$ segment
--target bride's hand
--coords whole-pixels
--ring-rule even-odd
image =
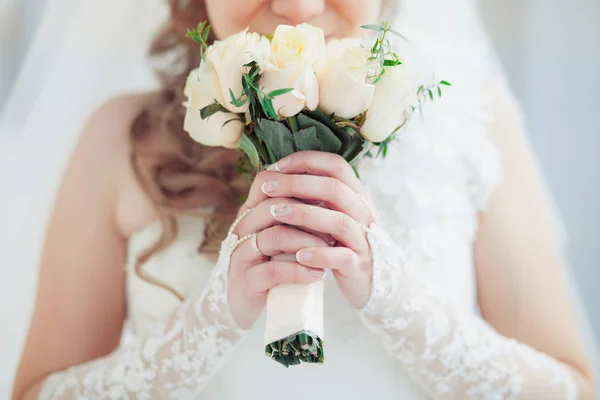
[[[365,199],[366,191],[355,175],[349,164],[338,155],[322,152],[307,151],[294,154],[281,160],[266,171],[258,174],[249,195],[247,203],[251,206],[260,202],[270,201],[270,211],[273,218],[280,223],[296,226],[300,228],[331,235],[337,242],[335,247],[324,247],[305,246],[297,251],[296,256],[299,263],[309,267],[333,270],[334,275],[343,293],[354,307],[361,308],[365,305],[371,292],[372,274],[372,256],[366,237],[365,230],[373,220],[372,212]],[[289,202],[290,198],[323,202],[325,207],[298,202]]]
[[[280,284],[303,283],[313,283],[323,278],[325,269],[318,267],[304,266],[294,260],[290,261],[276,257],[281,254],[294,254],[302,248],[322,248],[328,246],[327,242],[318,236],[293,227],[285,226],[273,218],[270,212],[271,207],[277,204],[284,204],[288,207],[300,205],[300,201],[292,199],[265,199],[254,203],[253,207],[243,206],[238,215],[246,213],[249,208],[253,208],[233,229],[240,239],[255,232],[257,237],[245,240],[235,249],[231,256],[228,279],[228,298],[231,315],[240,328],[247,329],[252,326],[264,308],[268,289]],[[254,182],[253,186],[258,185],[259,192],[261,185]]]

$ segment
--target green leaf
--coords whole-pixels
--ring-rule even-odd
[[[433,93],[431,89],[427,89],[430,99],[433,100]]]
[[[379,31],[383,31],[383,27],[380,25],[374,24],[371,24],[367,25],[363,25],[359,27],[367,30],[371,30],[379,32]]]
[[[397,31],[393,29],[389,29],[389,32],[398,37],[399,37],[408,42],[408,39],[403,35]]]
[[[402,63],[402,62],[395,60],[385,60],[383,65],[386,66],[394,66],[401,65]]]
[[[320,150],[326,152],[337,153],[342,146],[342,142],[340,139],[329,127],[322,123],[303,114],[298,114],[297,116],[298,126],[302,129],[306,129],[312,127],[316,128],[316,134],[321,144]]]
[[[274,120],[278,120],[278,118],[276,112],[274,108],[271,100],[267,97],[261,95],[260,98],[261,105],[266,115]]]
[[[238,142],[238,148],[242,150],[248,157],[251,163],[254,167],[258,167],[260,162],[259,155],[257,150],[253,142],[249,139],[247,135],[242,134]]]
[[[313,126],[308,128],[302,129],[293,134],[295,144],[298,151],[302,151],[313,150],[317,151],[321,150],[321,142],[317,136],[317,129]]]
[[[288,128],[281,122],[273,121],[266,119],[258,119],[255,129],[256,135],[264,142],[266,143],[272,152],[275,159],[274,162],[278,161],[294,152],[294,139],[292,134]]]
[[[283,88],[285,89],[280,89],[274,90],[268,93],[266,97],[273,98],[280,95],[288,93],[294,90],[294,88]]]
[[[350,143],[342,154],[343,158],[350,162],[354,161],[364,148],[365,140],[358,132],[354,132],[354,134],[350,135]]]
[[[422,85],[421,85],[418,87],[417,94],[419,94],[424,90],[424,86]]]
[[[201,109],[200,110],[200,115],[202,119],[205,119],[216,113],[221,111],[224,112],[228,112],[228,110],[219,103],[216,100],[215,102]]]
[[[204,41],[206,42],[208,38],[209,34],[211,30],[211,26],[209,24],[208,26],[204,32],[202,38],[203,36]]]
[[[438,85],[437,90],[439,97],[442,97],[442,91],[440,87]]]
[[[286,119],[293,134],[294,133],[298,131],[298,123],[295,117],[293,116],[291,116]]]
[[[233,106],[239,107],[243,106],[248,100],[247,96],[245,99],[237,99],[231,89],[229,89],[231,100],[230,104],[235,105]]]
[[[447,82],[449,81],[442,80],[441,82],[440,80],[440,84],[448,86],[452,86],[451,83]]]

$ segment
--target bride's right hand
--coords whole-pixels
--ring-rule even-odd
[[[244,329],[249,329],[256,321],[264,308],[268,291],[273,287],[280,284],[301,283],[306,284],[318,281],[324,277],[324,270],[304,266],[295,261],[294,256],[300,249],[311,247],[326,247],[327,243],[321,238],[315,235],[296,228],[279,224],[270,213],[271,206],[284,203],[299,204],[300,200],[276,198],[262,201],[237,224],[233,232],[240,238],[257,232],[256,244],[262,255],[253,248],[252,239],[245,240],[233,251],[230,262],[228,280],[228,296],[231,315],[238,326]],[[239,216],[247,211],[249,207],[242,207]],[[292,260],[281,255],[292,255]]]

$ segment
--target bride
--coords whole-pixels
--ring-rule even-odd
[[[45,241],[35,309],[13,389],[13,399],[173,398],[177,399],[304,398],[378,399],[473,398],[498,399],[593,399],[594,393],[592,370],[568,301],[550,213],[524,140],[517,107],[490,59],[490,52],[468,1],[405,0],[400,2],[380,0],[171,0],[171,20],[151,44],[162,85],[157,92],[125,95],[108,101],[95,112],[84,128],[59,189]],[[199,62],[197,47],[185,38],[185,30],[208,18],[218,40],[245,29],[269,34],[279,24],[311,23],[323,29],[327,37],[361,35],[358,26],[379,21],[391,17],[432,69],[455,84],[440,102],[431,105],[423,119],[413,122],[383,161],[368,161],[360,166],[361,181],[344,161],[332,154],[305,152],[290,156],[258,175],[252,186],[236,173],[237,151],[197,145],[183,130],[185,77]],[[263,312],[267,290],[281,283],[312,283],[325,278],[326,361],[323,366],[303,365],[287,370],[264,356],[262,348]],[[255,244],[237,239],[257,232]],[[248,195],[240,208],[239,198]]]

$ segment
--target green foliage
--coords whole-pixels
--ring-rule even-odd
[[[223,107],[220,103],[215,100],[215,102],[201,109],[200,110],[200,115],[202,119],[205,119],[209,117],[218,112],[228,112],[228,110]]]
[[[302,331],[265,346],[265,350],[266,356],[278,362],[287,368],[291,366],[298,365],[302,363],[312,363],[321,364],[324,362],[323,341],[315,334],[306,330]]]
[[[322,143],[317,136],[317,129],[314,127],[308,127],[310,128],[301,129],[298,131],[293,133],[293,137],[295,145],[297,151],[302,151],[313,150],[317,151],[321,150]]]
[[[242,134],[238,142],[238,146],[248,157],[253,167],[258,167],[260,164],[260,159],[258,151],[255,145],[252,141],[246,134]]]
[[[370,61],[377,60],[379,61],[380,68],[378,72],[370,77],[374,84],[378,83],[383,75],[385,74],[385,67],[391,67],[401,65],[400,57],[394,52],[391,49],[390,41],[386,36],[390,33],[406,40],[406,38],[398,32],[392,29],[388,21],[384,21],[379,25],[363,25],[361,28],[374,31],[378,33],[378,37],[375,42],[370,48],[371,54],[369,58]]]
[[[342,146],[341,140],[335,135],[333,131],[324,124],[303,114],[298,114],[297,119],[298,125],[300,129],[314,128],[318,139],[320,143],[320,151],[335,153],[339,151]]]
[[[294,139],[291,132],[283,123],[266,119],[259,119],[255,126],[255,133],[261,141],[267,144],[272,153],[274,160],[271,162],[275,162],[295,152]]]
[[[199,23],[196,29],[192,30],[188,29],[186,35],[188,37],[192,39],[193,41],[201,46],[201,55],[203,59],[203,51],[208,48],[208,40],[209,34],[211,30],[211,26],[205,21]]]

